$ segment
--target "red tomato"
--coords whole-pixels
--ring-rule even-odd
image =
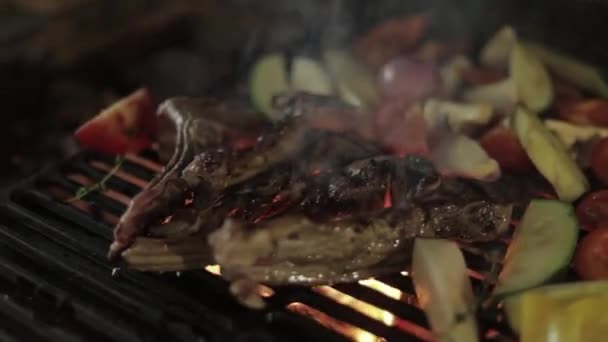
[[[553,83],[555,94],[555,98],[559,101],[578,101],[584,98],[579,88],[567,81],[561,80],[563,79],[558,79],[554,78]]]
[[[608,100],[598,99],[582,99],[580,100],[567,98],[556,102],[556,108],[560,117],[565,120],[574,123],[584,125],[592,125],[608,127]]]
[[[529,172],[534,170],[534,166],[513,131],[505,127],[500,126],[494,128],[483,135],[479,142],[489,156],[497,161],[503,170],[513,172]]]
[[[576,208],[576,214],[581,224],[589,226],[595,226],[599,224],[608,224],[608,190],[601,190],[589,194],[583,198]]]
[[[574,266],[579,276],[585,280],[608,280],[608,225],[591,232],[579,242],[574,259]]]
[[[140,89],[115,103],[81,126],[75,133],[76,140],[84,147],[110,154],[116,154],[135,153],[149,147],[155,139],[156,129],[155,105],[151,95],[147,89]]]
[[[497,82],[504,79],[508,76],[505,72],[500,71],[491,69],[475,68],[471,68],[462,70],[460,74],[461,78],[467,83],[471,85],[485,85]]]
[[[599,141],[593,148],[591,154],[591,159],[590,161],[592,170],[595,175],[603,184],[608,185],[608,138],[604,138]]]
[[[412,16],[408,16],[385,21],[371,30],[355,43],[354,48],[354,53],[359,57],[370,67],[375,70],[379,68],[389,60],[395,57],[404,51],[410,50],[416,46],[426,31],[429,24],[429,18],[425,15],[416,15]]]

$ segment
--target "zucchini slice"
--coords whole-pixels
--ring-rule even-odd
[[[464,102],[491,105],[496,109],[507,113],[511,113],[517,105],[518,101],[518,91],[517,86],[513,78],[509,76],[509,78],[491,84],[474,87],[466,91],[463,95]]]
[[[537,113],[543,111],[551,104],[554,94],[552,81],[545,67],[537,56],[527,51],[526,47],[516,42],[511,53],[510,64],[510,74],[516,84],[519,101],[532,111]]]
[[[587,125],[576,125],[565,121],[552,119],[546,119],[544,122],[545,126],[558,137],[563,144],[569,149],[578,142],[583,142],[591,140],[595,137],[602,138],[608,137],[608,128],[605,128]]]
[[[291,76],[291,84],[293,89],[297,91],[301,91],[319,95],[328,95],[332,94],[332,84],[329,76],[324,69],[322,65],[318,62],[316,60],[300,56],[295,58],[292,63]]]
[[[527,110],[519,107],[515,114],[513,122],[514,130],[526,152],[538,170],[552,185],[556,191],[560,199],[569,202],[575,201],[577,199],[589,189],[589,183],[585,176],[577,164],[570,156],[564,144],[555,136],[549,130],[538,118]]]
[[[433,331],[438,336],[440,341],[467,342],[473,342],[478,341],[476,320],[471,311],[474,304],[474,297],[470,280],[467,274],[467,270],[463,255],[455,243],[446,240],[417,238],[414,243],[412,265],[413,281],[420,305],[426,313]]]
[[[504,26],[490,39],[482,49],[480,56],[480,61],[483,66],[494,68],[505,69],[509,66],[509,61],[512,49],[517,40],[517,35],[514,29],[510,26]]]
[[[582,62],[536,43],[526,42],[524,45],[526,49],[537,56],[553,73],[566,80],[586,90],[604,98],[608,98],[608,85],[599,69],[591,65]]]
[[[329,50],[324,53],[324,61],[335,84],[341,98],[350,105],[367,108],[375,106],[379,101],[379,92],[377,88],[375,77],[370,70],[347,51],[339,50]]]
[[[579,229],[573,206],[565,202],[554,200],[532,200],[515,232],[506,254],[503,268],[500,273],[493,294],[497,298],[503,298],[544,284],[551,280],[560,272],[568,267],[576,247]]]
[[[286,58],[281,54],[269,54],[260,58],[252,68],[249,80],[249,90],[251,99],[257,109],[268,115],[270,119],[276,120],[278,115],[272,108],[272,101],[274,96],[283,92],[291,90],[288,80]]]

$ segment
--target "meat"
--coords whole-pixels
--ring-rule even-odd
[[[249,146],[236,148],[234,142],[243,136],[251,136],[248,126],[231,122],[232,114],[244,109],[208,100],[172,99],[160,106],[159,117],[171,123],[173,139],[161,139],[161,144],[173,147],[174,151],[162,173],[132,201],[115,229],[115,240],[110,249],[110,258],[122,260],[129,268],[145,271],[182,271],[216,263],[222,267],[222,275],[233,283],[232,292],[246,305],[257,307],[263,302],[252,293],[256,283],[306,285],[345,282],[402,270],[409,262],[414,237],[446,238],[466,242],[489,241],[497,238],[507,230],[513,206],[526,200],[527,194],[513,179],[503,178],[492,184],[440,176],[428,160],[414,155],[398,156],[389,154],[369,137],[362,134],[353,120],[366,116],[333,99],[303,94],[277,98],[276,105],[286,114],[282,121],[270,127],[259,125],[259,137]],[[320,123],[329,117],[340,118],[328,126]]]

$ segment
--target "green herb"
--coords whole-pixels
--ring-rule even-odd
[[[86,186],[80,187],[72,198],[68,199],[67,202],[73,202],[84,198],[93,192],[104,192],[107,188],[106,183],[120,168],[125,160],[124,156],[116,156],[114,167],[97,183]]]

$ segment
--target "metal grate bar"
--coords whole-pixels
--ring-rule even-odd
[[[422,327],[428,328],[428,323],[424,312],[415,306],[407,305],[400,301],[387,297],[379,292],[362,286],[357,284],[341,284],[341,285],[332,286],[340,291],[365,302],[384,309],[400,318],[405,319]]]
[[[390,341],[423,341],[432,339],[425,313],[417,306],[412,282],[407,273],[357,283],[312,288],[284,287],[274,289],[274,295],[267,299],[269,306],[265,312],[247,310],[234,301],[223,278],[204,271],[159,274],[119,271],[117,277],[112,276],[112,268],[105,259],[107,247],[112,238],[112,228],[131,197],[141,190],[160,168],[152,152],[144,156],[130,156],[115,174],[107,179],[105,191],[91,193],[81,200],[66,202],[80,187],[100,181],[115,164],[112,158],[88,153],[82,154],[13,190],[8,206],[0,207],[0,217],[6,218],[6,226],[0,226],[0,235],[9,249],[42,266],[27,266],[49,270],[48,275],[36,277],[12,268],[11,273],[19,273],[21,278],[27,278],[50,303],[64,302],[69,304],[73,326],[100,332],[111,339],[124,341],[157,340],[198,341],[202,338],[214,340],[315,340],[342,341],[346,338],[361,341],[380,338]],[[485,271],[491,266],[482,249],[463,246],[467,266],[476,271]],[[508,327],[495,316],[482,318],[482,326],[497,330],[500,336],[509,336]],[[320,313],[316,318],[287,308],[298,303]],[[475,288],[479,288],[480,280],[473,278]],[[337,331],[332,324],[343,324]],[[334,323],[323,323],[324,318]]]

